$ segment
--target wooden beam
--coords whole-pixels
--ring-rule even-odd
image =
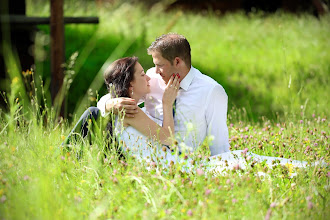
[[[63,0],[51,0],[51,14],[50,21],[51,43],[51,76],[52,74],[51,83],[51,94],[53,103],[54,105],[55,98],[59,91],[63,83],[64,75],[63,69],[64,71],[63,65],[65,61],[64,36],[64,30],[63,7]],[[64,117],[64,108],[63,103],[56,103],[61,105],[60,116]],[[59,106],[54,106],[57,107]]]
[[[51,17],[33,17],[22,15],[3,15],[0,17],[2,21],[3,22],[4,22],[12,24],[31,25],[35,25],[50,24]],[[99,18],[97,17],[64,17],[64,21],[63,19],[64,24],[83,24],[81,23],[90,24],[95,24],[99,23]]]

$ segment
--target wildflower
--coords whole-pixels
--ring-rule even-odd
[[[269,220],[271,216],[272,212],[270,208],[267,210],[267,212],[265,218],[265,220]]]
[[[287,175],[291,176],[292,175],[294,166],[292,164],[286,163],[285,165],[288,169],[289,174]]]
[[[153,160],[150,164],[152,168],[153,166],[153,168],[156,167],[156,164]]]
[[[232,203],[237,203],[238,202],[237,199],[233,198],[235,199],[232,199]]]
[[[325,122],[327,120],[324,118],[320,121]]]
[[[108,161],[108,158],[105,158],[104,161],[105,165]]]
[[[276,202],[274,202],[270,204],[271,209],[272,208],[276,207],[277,203],[276,205]]]
[[[22,178],[26,181],[27,181],[31,178],[30,177],[26,175]]]
[[[226,184],[230,184],[231,182],[231,180],[229,179],[227,179]]]
[[[113,175],[116,175],[117,174],[117,170],[115,168],[113,171]]]
[[[307,209],[312,209],[314,205],[313,204],[311,201],[308,201],[307,207],[309,208]]]
[[[239,164],[235,164],[237,165],[234,165],[234,170],[239,170],[240,168]]]
[[[314,112],[312,115],[313,119],[315,116]]]
[[[63,156],[61,156],[61,160],[65,160],[65,157]]]
[[[304,123],[303,122],[303,120],[300,120],[300,124]]]
[[[7,199],[5,195],[3,195],[0,200],[1,203],[4,203]]]
[[[81,197],[77,196],[74,197],[75,201],[77,201],[79,204],[82,200]]]
[[[205,195],[207,196],[213,191],[209,189],[208,189],[205,191]]]
[[[330,177],[330,172],[328,172],[327,175],[327,177]]]
[[[243,154],[246,154],[248,150],[248,148],[246,148],[243,150]]]
[[[204,171],[198,168],[197,169],[196,171],[199,176],[204,175]]]
[[[190,208],[187,212],[188,217],[189,216],[192,216],[193,214],[192,210]]]

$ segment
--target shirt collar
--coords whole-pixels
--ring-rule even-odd
[[[187,91],[189,87],[192,82],[192,81],[195,76],[195,72],[193,67],[191,65],[190,71],[188,73],[180,83],[180,88],[181,88],[186,91]]]

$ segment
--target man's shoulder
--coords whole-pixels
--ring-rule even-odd
[[[199,70],[193,67],[194,69],[195,74],[195,78],[196,82],[198,82],[200,85],[209,86],[210,88],[219,87],[223,88],[218,82],[209,76],[204,74]]]

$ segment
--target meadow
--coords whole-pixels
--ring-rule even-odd
[[[66,15],[96,15],[100,17],[100,25],[66,25],[66,50],[68,61],[68,70],[66,74],[67,119],[56,120],[56,107],[51,107],[48,89],[49,84],[47,35],[49,28],[42,26],[36,42],[41,52],[34,71],[20,70],[13,56],[7,62],[11,69],[11,90],[5,93],[10,111],[0,110],[0,219],[187,219],[328,219],[330,215],[329,186],[330,173],[329,166],[312,165],[316,160],[329,163],[330,133],[328,87],[330,71],[329,16],[318,19],[310,15],[295,15],[279,13],[273,15],[236,13],[219,16],[211,12],[195,14],[178,11],[164,13],[161,4],[148,12],[140,5],[119,4],[98,9],[88,5],[87,1],[78,8],[74,1],[65,5]],[[118,158],[117,153],[105,151],[105,141],[100,130],[92,134],[92,145],[86,140],[73,144],[69,149],[61,145],[81,112],[105,92],[102,79],[102,67],[118,57],[136,55],[145,69],[152,67],[152,60],[146,53],[146,48],[158,35],[168,32],[178,32],[186,36],[192,46],[192,62],[194,66],[215,79],[225,88],[229,98],[228,124],[231,150],[247,150],[256,154],[288,158],[310,162],[311,166],[304,169],[296,169],[289,164],[270,169],[262,163],[258,165],[249,160],[247,170],[235,169],[219,174],[205,172],[203,166],[197,165],[193,172],[182,172],[180,163],[163,170],[152,163],[141,163],[130,157]],[[48,6],[37,0],[28,1],[28,14],[48,15]],[[206,142],[191,156],[197,160],[209,157],[208,147]]]

